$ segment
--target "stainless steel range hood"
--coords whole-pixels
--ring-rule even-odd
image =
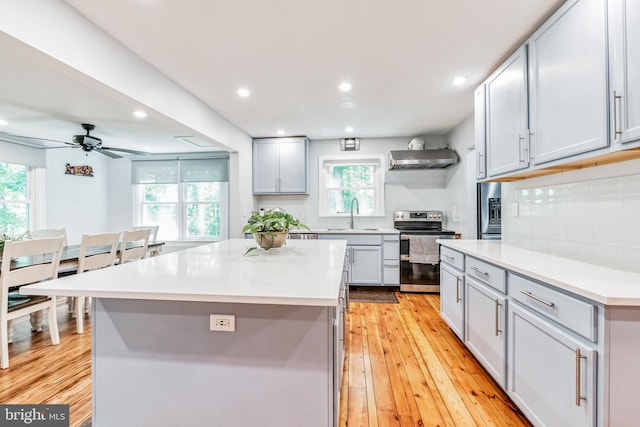
[[[458,159],[458,155],[455,151],[447,148],[441,149],[409,150],[402,150],[390,151],[388,158],[388,170],[401,169],[439,169],[446,168],[457,163]]]

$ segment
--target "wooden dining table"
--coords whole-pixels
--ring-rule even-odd
[[[70,271],[77,268],[80,249],[81,245],[67,245],[62,247],[60,261],[59,272]],[[22,257],[12,261],[16,268],[23,267],[40,263],[46,261],[48,256],[50,260],[50,255],[44,255],[40,256]],[[165,243],[163,242],[148,243],[147,253],[151,256],[155,256],[160,254]],[[102,247],[95,247],[91,248],[87,251],[87,255],[96,255],[102,253],[106,253],[110,251],[110,246],[106,246]],[[137,246],[135,241],[127,244],[128,249],[129,248]],[[119,243],[118,252],[120,251],[120,245]]]

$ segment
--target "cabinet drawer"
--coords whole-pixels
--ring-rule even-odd
[[[440,257],[441,261],[445,262],[451,265],[460,270],[464,271],[464,255],[461,253],[441,245],[440,250]]]
[[[383,235],[383,255],[385,260],[399,260],[400,252],[400,243],[398,235]]]
[[[385,285],[400,285],[400,263],[397,259],[395,260],[384,260],[383,267],[383,281]]]
[[[382,246],[382,235],[377,234],[343,234],[339,233],[337,234],[320,234],[319,238],[323,239],[342,240],[346,240],[348,245],[373,245]]]
[[[465,273],[487,284],[503,293],[506,293],[506,274],[505,270],[480,260],[467,256],[466,259],[466,264]]]
[[[514,274],[509,274],[509,296],[534,311],[555,321],[569,329],[593,342],[597,342],[597,314],[595,305],[565,294],[533,281]]]

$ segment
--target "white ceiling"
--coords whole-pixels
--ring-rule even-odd
[[[297,0],[65,0],[75,9],[252,137],[276,136],[277,129],[284,129],[287,135],[306,135],[315,140],[349,136],[344,129],[352,125],[356,137],[389,137],[447,133],[473,111],[473,90],[526,35],[563,1],[555,0],[396,0],[327,0],[319,1]],[[0,33],[0,52],[3,64],[0,73],[0,118],[10,121],[0,132],[67,140],[82,132],[78,123],[96,123],[96,136],[102,137],[105,145],[158,152],[187,151],[195,146],[174,138],[190,131],[167,118],[151,118],[141,122],[130,115],[136,104],[123,95],[89,81],[80,74],[62,70],[56,62],[26,48]],[[336,86],[346,80],[354,85],[350,94],[341,94]],[[468,82],[459,88],[450,84],[456,75],[469,76]],[[248,88],[252,95],[244,100],[235,94],[239,86]]]

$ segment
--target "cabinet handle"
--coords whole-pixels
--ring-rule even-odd
[[[387,243],[398,243],[398,240],[390,240],[384,239],[384,242]]]
[[[478,177],[484,177],[485,173],[484,172],[484,167],[482,159],[483,159],[484,155],[484,154],[479,152],[478,155]]]
[[[576,366],[576,406],[581,406],[581,400],[587,400],[587,397],[581,395],[581,359],[587,359],[587,357],[581,355],[580,348],[576,348],[575,352]]]
[[[500,334],[502,332],[499,327],[499,318],[500,308],[502,305],[497,298],[495,301],[495,336],[499,336],[499,332]]]
[[[618,130],[618,101],[621,101],[622,97],[621,95],[617,95],[617,93],[614,89],[613,94],[613,130],[614,134],[613,136],[616,140],[618,135],[622,135],[622,130]]]
[[[445,258],[449,261],[453,263],[455,263],[455,257],[452,257],[445,254],[441,254],[441,256]]]
[[[525,137],[518,135],[519,139],[518,143],[519,145],[519,162],[520,164],[524,164],[525,162],[523,154],[523,142],[525,141]]]
[[[460,276],[456,276],[456,303],[458,303],[461,301],[460,294],[460,284],[461,280]]]
[[[399,268],[399,265],[394,265],[396,264],[392,265],[388,264],[384,264],[384,267],[387,268]]]
[[[475,267],[470,267],[471,269],[472,270],[486,277],[487,275],[488,277],[489,273],[481,270]]]
[[[549,307],[554,307],[555,305],[555,303],[551,302],[549,302],[541,298],[534,295],[530,292],[524,291],[519,291],[523,294],[545,305]]]

